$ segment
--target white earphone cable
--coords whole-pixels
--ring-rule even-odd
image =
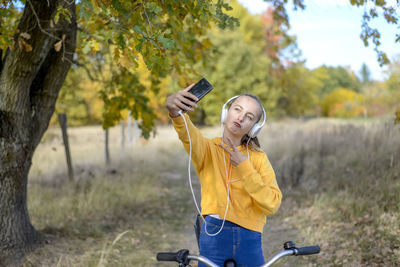
[[[250,135],[249,138],[246,144],[247,156],[248,154],[248,159],[250,162],[250,158],[248,149],[248,145],[251,139]]]
[[[192,194],[196,209],[198,213],[204,222],[205,224],[205,233],[209,236],[215,236],[219,234],[222,230],[224,226],[226,220],[227,210],[228,212],[230,198],[229,197],[229,180],[227,168],[225,158],[224,149],[223,152],[224,163],[226,175],[227,184],[226,182],[227,188],[227,204],[224,215],[223,222],[218,232],[217,232],[213,234],[208,233],[207,228],[207,223],[202,215],[197,203],[197,201],[194,192],[191,179],[191,173],[190,168],[191,170],[191,166],[192,145],[188,126],[186,120],[182,112],[183,111],[179,111],[179,115],[183,118],[186,129],[188,135],[189,143],[189,150],[188,171],[188,175],[189,183]]]

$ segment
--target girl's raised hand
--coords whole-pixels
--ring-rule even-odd
[[[192,111],[195,109],[192,107],[197,107],[196,101],[198,101],[198,98],[194,95],[189,92],[188,92],[194,85],[194,83],[182,90],[174,94],[169,96],[166,101],[166,106],[169,112],[172,117],[176,117],[179,116],[179,111]]]
[[[219,144],[219,146],[223,148],[226,152],[230,154],[230,158],[231,162],[235,167],[239,165],[242,162],[248,159],[247,158],[247,157],[240,152],[234,145],[231,139],[228,137],[227,139],[229,144],[229,148],[225,146],[223,145],[225,144]]]

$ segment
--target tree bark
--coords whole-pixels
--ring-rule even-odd
[[[0,60],[2,67],[0,71],[0,266],[14,265],[19,263],[27,252],[34,248],[42,239],[40,235],[31,224],[27,208],[27,180],[33,154],[47,128],[51,117],[54,112],[56,99],[70,67],[76,44],[76,34],[77,30],[74,1],[54,0],[47,1],[37,0],[27,0],[25,8],[18,27],[20,33],[28,32],[32,38],[27,41],[34,49],[28,52],[17,44],[13,51],[8,50],[4,58]],[[61,19],[54,27],[50,27],[50,21],[56,13],[58,6],[62,6],[70,11],[72,16],[71,23]],[[54,44],[62,39],[64,33],[65,37],[61,49],[58,53],[54,48]]]

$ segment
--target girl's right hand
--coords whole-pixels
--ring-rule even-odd
[[[166,106],[169,112],[171,117],[178,117],[179,115],[179,111],[186,111],[186,112],[195,110],[191,107],[197,107],[196,101],[198,101],[198,98],[194,95],[188,92],[194,85],[195,84],[191,84],[191,85],[184,89],[174,94],[169,96],[166,101]]]

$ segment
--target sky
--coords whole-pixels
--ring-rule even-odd
[[[377,56],[372,43],[366,48],[363,42],[360,38],[363,9],[351,6],[348,0],[304,0],[306,6],[305,10],[301,10],[293,11],[292,8],[287,8],[291,27],[289,33],[297,36],[297,40],[298,46],[302,52],[302,56],[306,61],[306,67],[312,69],[322,65],[335,66],[349,66],[358,76],[363,63],[367,64],[373,78],[377,80],[383,80],[386,76],[386,67],[381,68],[377,60]],[[391,59],[396,56],[400,56],[400,43],[395,43],[395,35],[400,32],[397,26],[387,24],[382,17],[371,24],[379,30],[381,34],[381,48],[388,56]],[[260,0],[237,0],[253,14],[259,14],[268,8],[268,4]]]

